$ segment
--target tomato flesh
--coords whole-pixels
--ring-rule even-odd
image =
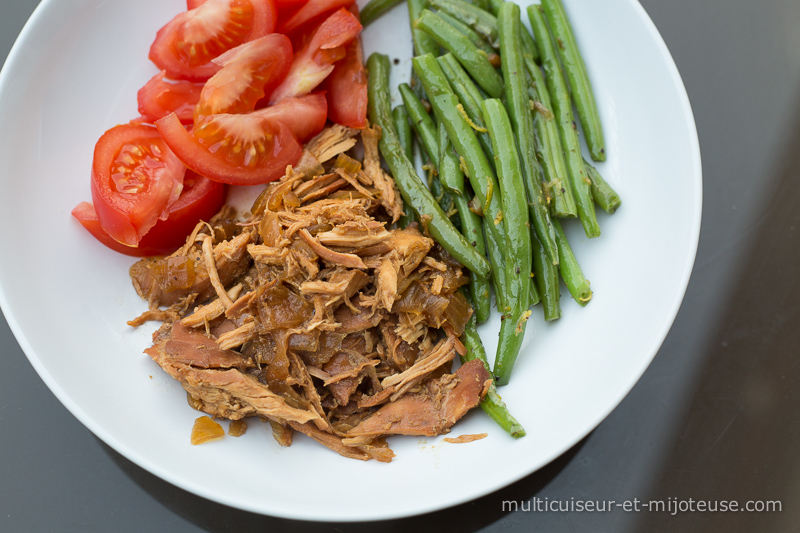
[[[285,98],[278,103],[255,112],[263,117],[268,117],[273,120],[285,124],[298,140],[304,143],[322,131],[328,118],[328,105],[325,95],[320,93],[306,95],[296,98]]]
[[[333,71],[335,62],[346,56],[345,45],[358,36],[362,28],[357,18],[345,9],[341,8],[325,20],[313,33],[309,41],[296,53],[291,67],[285,79],[275,90],[270,98],[270,103],[274,104],[285,98],[301,96],[310,92],[315,88]]]
[[[161,70],[166,70],[169,77],[177,79],[206,80],[221,68],[210,61],[223,53],[245,42],[256,39],[270,33],[274,30],[277,17],[274,0],[206,0],[193,9],[179,14],[159,30],[150,49],[150,58]]]
[[[200,220],[207,220],[216,214],[225,202],[226,194],[225,186],[207,179],[191,171],[187,171],[184,181],[184,187],[180,196],[170,209],[166,220],[160,220],[142,237],[137,246],[133,247],[124,245],[114,240],[102,226],[93,205],[87,202],[82,202],[72,210],[72,215],[100,242],[109,248],[123,254],[138,257],[169,254],[183,244],[186,237]]]
[[[258,101],[282,82],[289,70],[293,56],[291,43],[285,35],[271,34],[244,44],[225,53],[213,61],[223,68],[205,83],[194,113],[194,120],[199,121],[203,116],[224,113],[246,113],[254,110]]]
[[[347,7],[354,4],[354,0],[308,0],[305,4],[299,3],[292,3],[288,5],[302,5],[302,7],[291,15],[288,19],[280,23],[278,29],[280,33],[289,33],[310,21],[326,13],[332,12],[338,8]]]
[[[367,118],[368,96],[367,78],[363,62],[362,47],[360,39],[356,38],[347,45],[345,58],[336,63],[333,71],[326,81],[328,108],[328,115],[330,120],[341,125],[359,129],[367,127]]]
[[[152,123],[174,111],[183,124],[192,124],[195,106],[198,102],[204,85],[182,80],[171,82],[165,81],[166,72],[162,71],[148,81],[146,85],[140,89],[137,95],[138,107],[139,112],[142,116],[143,121]]]
[[[214,181],[236,185],[251,185],[267,183],[284,175],[286,166],[296,164],[302,153],[302,147],[288,127],[282,123],[254,112],[240,115],[228,114],[211,115],[203,118],[195,125],[191,134],[184,129],[176,115],[172,114],[158,121],[156,126],[168,145],[180,159],[190,168]]]
[[[170,207],[179,199],[186,169],[152,126],[128,124],[111,128],[101,137],[95,147],[91,180],[92,199],[99,219],[103,227],[113,239],[127,246],[136,246],[143,236],[161,219],[167,219]]]

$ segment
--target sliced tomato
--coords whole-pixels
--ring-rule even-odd
[[[330,13],[339,8],[347,7],[353,4],[355,0],[308,0],[300,9],[291,14],[292,15],[284,20],[279,21],[278,30],[281,33],[289,33],[310,21],[327,13]]]
[[[345,9],[341,8],[325,20],[312,34],[307,44],[296,53],[290,70],[283,82],[275,89],[269,101],[274,104],[285,98],[301,96],[310,92],[315,88],[333,71],[335,62],[346,56],[345,46],[359,34],[362,28],[356,17]]]
[[[293,54],[291,43],[285,35],[271,34],[239,46],[212,60],[223,68],[205,83],[194,116],[195,121],[206,115],[225,113],[246,113],[254,110],[257,102],[282,82],[291,67]]]
[[[186,237],[200,220],[208,220],[219,211],[225,201],[226,195],[225,185],[214,182],[191,171],[187,171],[184,181],[184,188],[178,200],[170,207],[167,219],[158,221],[142,238],[136,247],[125,246],[112,238],[103,228],[93,205],[87,202],[82,202],[72,210],[72,214],[96,239],[109,248],[123,254],[138,257],[169,254],[185,242]]]
[[[323,130],[328,116],[328,107],[325,95],[320,93],[306,95],[296,98],[287,98],[282,100],[277,104],[262,109],[253,113],[285,124],[299,141],[304,143]]]
[[[326,80],[326,95],[328,102],[328,115],[331,121],[349,127],[358,129],[367,127],[367,117],[368,95],[367,78],[363,62],[363,54],[360,39],[356,38],[347,45],[345,58],[335,64],[335,68]]]
[[[107,131],[98,141],[95,147],[91,178],[91,188],[93,203],[102,226],[113,239],[127,246],[136,246],[144,235],[161,219],[167,219],[170,209],[180,196],[186,168],[172,152],[154,127],[140,124],[118,125]],[[179,122],[177,116],[173,113],[175,120]]]
[[[250,185],[267,183],[284,175],[286,166],[296,164],[302,153],[302,147],[288,127],[282,123],[255,113],[237,115],[231,114],[209,115],[196,123],[191,134],[182,126],[176,115],[172,114],[158,121],[156,125],[167,144],[188,167],[215,181],[237,185]]]
[[[191,10],[197,8],[207,0],[187,0],[187,10]]]
[[[158,31],[156,38],[150,49],[150,58],[160,69],[165,70],[170,78],[200,81],[208,79],[221,68],[210,61],[230,49],[273,32],[277,18],[274,0],[206,0],[193,9],[179,14]]]
[[[172,112],[176,113],[181,121],[186,124],[192,124],[195,106],[199,101],[203,84],[196,83],[182,80],[171,82],[165,80],[166,71],[161,71],[139,90],[137,95],[138,109],[144,121],[152,123]]]

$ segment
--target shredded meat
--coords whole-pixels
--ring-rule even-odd
[[[284,178],[267,186],[245,219],[239,220],[227,208],[207,223],[199,223],[185,245],[169,257],[142,260],[130,269],[134,287],[150,307],[135,324],[154,319],[165,321],[146,353],[185,388],[192,406],[211,415],[236,420],[255,415],[270,421],[274,438],[283,446],[290,446],[296,430],[348,458],[390,461],[394,455],[383,438],[390,434],[433,435],[444,433],[482,398],[491,379],[482,364],[468,363],[452,373],[452,360],[465,349],[458,339],[472,311],[458,289],[468,281],[460,265],[415,226],[394,230],[390,225],[403,210],[394,182],[380,167],[377,150],[378,130],[363,130],[364,165],[344,154],[355,144],[358,131],[335,125],[309,143],[297,169],[288,168]]]

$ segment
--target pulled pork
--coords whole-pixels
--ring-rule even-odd
[[[346,457],[390,461],[394,455],[383,438],[395,434],[434,436],[445,432],[483,397],[492,379],[481,363],[473,360],[452,373],[452,360],[465,350],[459,339],[472,310],[457,289],[467,282],[460,265],[414,225],[404,229],[387,229],[402,213],[402,203],[393,181],[383,172],[377,160],[377,131],[363,131],[364,165],[343,153],[353,146],[354,131],[335,126],[310,143],[296,171],[290,168],[282,179],[268,186],[256,201],[247,220],[236,224],[234,212],[228,207],[209,222],[199,224],[184,246],[169,257],[145,259],[131,267],[132,284],[151,307],[131,325],[154,319],[164,322],[146,353],[187,390],[190,405],[211,415],[234,420],[256,415],[270,421],[276,440],[285,447],[292,443],[292,431],[299,431]]]

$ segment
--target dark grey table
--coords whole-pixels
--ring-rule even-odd
[[[781,532],[800,530],[800,383],[800,239],[800,3],[796,0],[641,0],[671,49],[686,86],[696,117],[704,164],[704,211],[700,247],[691,283],[675,324],[652,365],[620,406],[589,436],[549,466],[504,489],[476,501],[430,515],[375,524],[322,524],[275,519],[237,511],[186,493],[135,466],[98,440],[63,408],[36,375],[6,325],[0,319],[0,348],[4,365],[0,377],[0,532],[164,531],[168,532],[277,530],[296,531],[476,531],[527,530],[550,532],[646,531]],[[640,501],[688,502],[693,501],[781,502],[781,512],[681,512],[614,509],[610,512],[528,511],[551,501],[591,500]],[[38,0],[1,0],[0,5],[0,57],[4,57]],[[517,513],[502,509],[502,502],[514,500],[520,507]]]

